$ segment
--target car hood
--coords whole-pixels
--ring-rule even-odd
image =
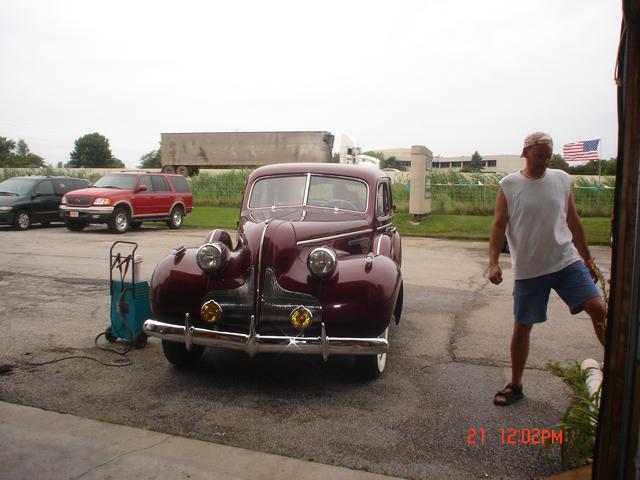
[[[108,188],[92,187],[69,192],[64,196],[83,197],[90,197],[94,198],[101,197],[107,197],[120,194],[128,190],[113,188]]]
[[[262,223],[268,220],[272,222],[286,222],[291,224],[297,242],[319,238],[323,238],[370,229],[371,221],[364,212],[353,212],[342,210],[320,209],[308,208],[306,209],[284,209],[273,211],[268,209],[253,211],[244,221],[252,223]]]
[[[0,206],[11,205],[15,204],[19,201],[24,200],[25,196],[5,195],[0,195]]]

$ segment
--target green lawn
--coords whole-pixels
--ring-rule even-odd
[[[459,239],[488,241],[492,218],[488,216],[441,215],[431,215],[425,218],[418,224],[411,223],[412,216],[407,213],[399,213],[394,216],[400,235],[408,236]],[[217,207],[195,207],[191,215],[185,216],[185,227],[236,229],[239,216],[239,209],[235,207],[231,208]],[[590,244],[608,245],[610,236],[610,219],[606,217],[584,217],[582,221]]]

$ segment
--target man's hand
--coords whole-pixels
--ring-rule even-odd
[[[500,266],[497,264],[493,265],[490,265],[489,270],[489,279],[492,283],[497,285],[501,283],[503,279],[502,278],[502,272]]]
[[[595,284],[596,283],[597,284],[599,279],[598,270],[596,263],[594,258],[588,258],[590,259],[584,261]]]

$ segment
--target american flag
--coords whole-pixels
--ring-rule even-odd
[[[565,144],[563,148],[563,159],[568,162],[573,161],[583,161],[598,160],[599,158],[598,147],[601,139],[596,139],[594,140],[587,140],[573,143]]]

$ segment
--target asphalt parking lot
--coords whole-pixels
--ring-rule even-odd
[[[109,249],[115,240],[137,241],[143,259],[142,276],[148,280],[157,261],[178,245],[198,246],[208,232],[203,230],[148,228],[118,236],[97,225],[75,234],[55,225],[19,232],[0,227],[0,284],[3,300],[0,304],[0,362],[16,365],[11,375],[0,375],[0,400],[9,402],[270,453],[412,479],[441,478],[535,478],[560,471],[558,445],[542,452],[539,445],[509,444],[502,438],[501,429],[551,429],[559,420],[568,403],[569,388],[544,369],[548,361],[573,362],[589,358],[602,359],[602,352],[585,313],[572,317],[556,295],[551,298],[548,323],[534,328],[528,367],[524,378],[525,400],[505,409],[492,405],[493,393],[508,382],[512,278],[506,255],[502,258],[505,281],[497,287],[486,280],[487,243],[410,238],[403,238],[404,313],[400,324],[391,328],[387,371],[376,381],[364,382],[354,375],[351,358],[330,358],[326,364],[316,357],[264,355],[251,359],[238,352],[207,351],[198,369],[184,372],[166,363],[158,339],[150,339],[147,347],[130,351],[125,366],[121,357],[95,348],[94,339],[109,323]],[[601,268],[609,269],[611,251],[606,247],[591,248]]]

